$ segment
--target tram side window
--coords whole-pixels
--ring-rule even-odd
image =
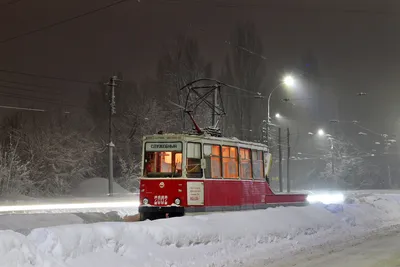
[[[218,145],[211,145],[205,144],[204,147],[204,157],[206,162],[205,177],[208,178],[220,178],[222,177],[221,170],[221,157],[220,146]]]
[[[250,153],[250,149],[248,149],[240,148],[240,178],[245,179],[252,179],[252,169]]]
[[[238,172],[238,156],[237,149],[236,147],[222,146],[222,150],[223,168],[223,177],[226,178],[234,179],[239,177]]]
[[[264,179],[264,173],[263,160],[262,151],[253,150],[252,153],[253,171],[253,178],[256,179]]]
[[[199,143],[187,143],[187,165],[186,163],[187,177],[190,178],[202,178],[203,174],[201,166],[201,144]]]

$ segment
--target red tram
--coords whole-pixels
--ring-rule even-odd
[[[269,186],[268,175],[271,159],[268,147],[262,144],[242,141],[234,139],[204,135],[176,134],[157,134],[143,137],[143,158],[142,163],[143,175],[140,180],[140,202],[139,211],[141,220],[181,216],[186,213],[197,212],[226,211],[253,209],[261,209],[269,207],[280,206],[307,205],[307,194],[275,194]]]

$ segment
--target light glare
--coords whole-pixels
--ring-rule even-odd
[[[323,129],[319,129],[317,133],[319,136],[324,136],[325,134],[325,133]]]
[[[307,201],[311,203],[321,203],[326,205],[331,204],[339,204],[343,203],[345,199],[343,194],[341,193],[330,194],[326,193],[328,194],[319,194],[311,195],[307,196]]]
[[[292,86],[295,84],[295,81],[293,77],[289,75],[287,76],[285,76],[283,80],[283,83],[286,85],[291,87]]]
[[[139,201],[122,201],[120,202],[104,202],[82,203],[70,203],[48,204],[40,204],[24,205],[20,205],[0,206],[0,212],[11,212],[30,211],[34,211],[69,210],[91,209],[112,208],[133,208],[139,206]]]

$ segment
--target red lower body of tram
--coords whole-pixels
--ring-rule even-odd
[[[186,179],[172,178],[166,179],[154,178],[142,178],[140,184],[140,202],[139,211],[141,220],[182,216],[186,213],[198,212],[231,211],[258,209],[280,206],[303,206],[307,204],[307,194],[287,193],[276,194],[272,192],[267,182],[262,180],[193,179]]]

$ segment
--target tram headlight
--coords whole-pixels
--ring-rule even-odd
[[[178,198],[176,198],[174,202],[176,205],[180,205],[181,204],[181,200]]]
[[[146,198],[144,198],[142,202],[143,202],[144,205],[147,205],[149,202],[150,201]]]
[[[321,203],[326,205],[331,204],[341,204],[345,201],[345,197],[342,193],[338,192],[332,193],[327,192],[329,193],[323,193],[311,194],[307,196],[307,201],[311,203]]]

